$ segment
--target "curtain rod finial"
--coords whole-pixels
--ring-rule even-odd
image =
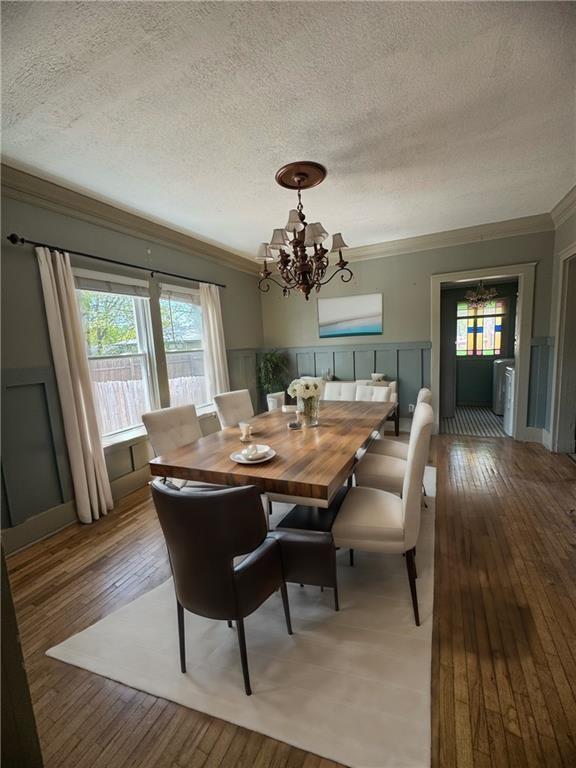
[[[11,233],[11,234],[7,236],[7,240],[11,242],[11,243],[15,245],[18,244],[23,244],[24,242],[24,238],[22,238],[16,234],[15,233]]]

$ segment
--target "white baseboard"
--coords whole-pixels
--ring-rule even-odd
[[[520,429],[516,438],[518,440],[522,442],[530,442],[543,443],[543,429],[534,427],[525,427]]]

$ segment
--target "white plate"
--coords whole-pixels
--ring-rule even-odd
[[[257,449],[260,451],[268,448],[267,454],[257,459],[249,459],[244,456],[241,452],[234,452],[230,454],[230,458],[234,461],[241,464],[256,464],[265,462],[273,458],[276,454],[275,450],[266,446],[256,445]]]

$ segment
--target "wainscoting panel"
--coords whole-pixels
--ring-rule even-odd
[[[423,375],[422,368],[422,351],[419,349],[400,349],[398,352],[398,383],[399,401],[401,405],[401,414],[405,415],[409,413],[408,404],[415,405],[419,389],[421,388]]]
[[[549,337],[534,337],[531,343],[530,376],[528,406],[528,426],[542,428],[549,428],[548,412],[549,408],[552,366],[552,355],[554,347],[554,339]]]
[[[418,390],[430,381],[430,342],[397,343],[346,345],[339,347],[286,348],[278,350],[284,353],[288,359],[290,377],[309,375],[321,376],[323,371],[330,369],[337,380],[369,379],[372,373],[379,372],[399,380],[399,389],[400,411],[402,416],[408,416],[408,403],[415,403]]]
[[[299,352],[296,354],[297,366],[297,375],[300,376],[310,375],[312,376],[316,375],[314,352]]]
[[[354,352],[355,374],[355,379],[370,379],[371,374],[375,372],[375,350],[358,350]]]
[[[8,370],[3,371],[2,394],[2,468],[6,507],[4,521],[8,526],[16,526],[33,516],[49,508],[56,507],[70,500],[72,495],[70,473],[64,439],[59,403],[52,371],[50,368]]]
[[[375,372],[383,373],[387,379],[393,380],[397,379],[398,367],[398,351],[395,349],[382,349],[380,350],[376,350],[376,359]]]
[[[422,387],[431,388],[431,348],[424,348],[421,350],[422,358]]]
[[[334,376],[340,380],[354,380],[354,353],[351,349],[346,351],[338,351],[334,352]]]
[[[149,461],[153,456],[153,452],[148,441],[134,444],[130,447],[132,462],[132,467],[134,471],[142,468],[147,465]]]
[[[117,446],[111,446],[106,452],[105,460],[109,479],[111,482],[134,471],[135,467],[133,466],[131,446],[121,445]]]
[[[314,356],[315,360],[315,375],[320,376],[329,371],[333,374],[335,369],[334,360],[334,353],[330,350],[325,352],[316,352]]]

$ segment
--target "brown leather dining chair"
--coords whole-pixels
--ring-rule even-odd
[[[158,479],[151,483],[153,499],[166,542],[173,575],[176,597],[181,671],[186,672],[184,609],[201,616],[236,624],[246,694],[251,695],[244,626],[244,619],[256,610],[273,592],[280,588],[288,633],[292,635],[286,580],[335,586],[335,552],[331,534],[316,534],[307,538],[299,532],[268,533],[262,510],[259,491],[253,486],[230,488],[223,486],[190,486],[180,490],[168,487]],[[242,555],[246,557],[236,565],[233,560]]]

